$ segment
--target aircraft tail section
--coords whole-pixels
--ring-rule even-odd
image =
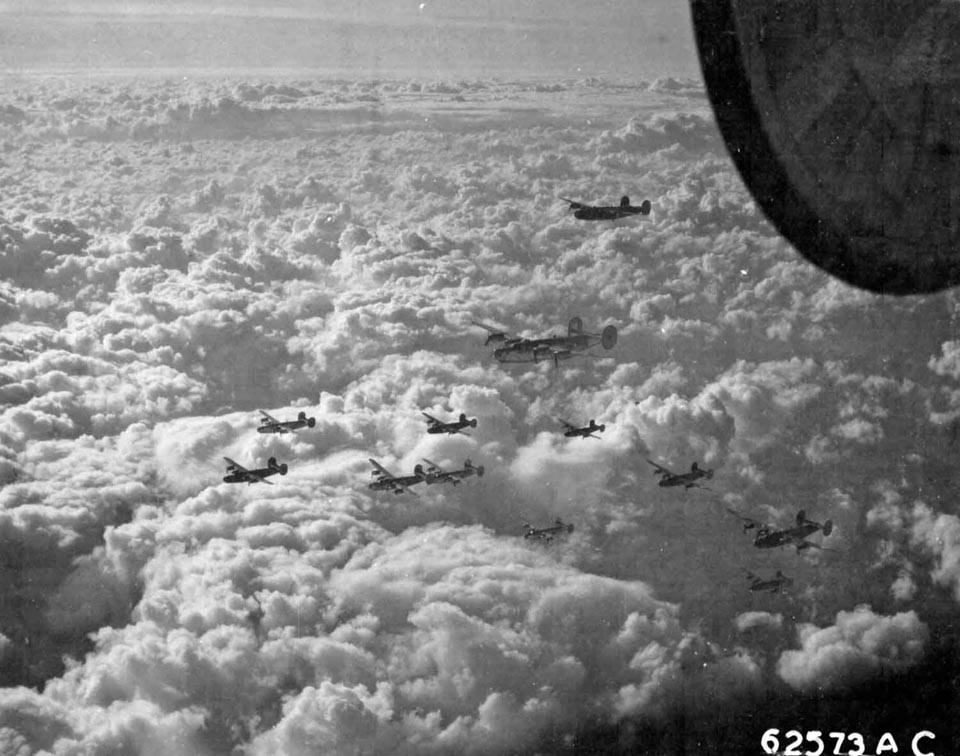
[[[643,215],[649,215],[651,211],[652,206],[649,200],[644,200],[640,206],[640,213]]]
[[[625,196],[621,197],[620,204],[621,207],[629,207],[630,205],[630,201],[629,197],[625,195]]]
[[[579,334],[583,332],[583,323],[580,317],[575,316],[569,321],[568,328],[568,335],[572,336]]]

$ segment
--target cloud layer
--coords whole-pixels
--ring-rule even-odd
[[[11,751],[173,754],[574,752],[589,734],[617,727],[624,752],[673,727],[677,718],[737,717],[766,695],[838,694],[913,670],[949,639],[958,596],[957,519],[951,480],[957,421],[955,295],[886,301],[846,288],[801,261],[760,217],[725,154],[698,84],[669,78],[627,86],[597,79],[546,82],[446,81],[40,82],[9,91],[2,105],[0,172],[8,189],[0,199],[0,573],[0,745]],[[620,331],[616,348],[553,364],[499,366],[474,319],[526,336],[561,331],[575,314],[591,332],[611,323]],[[418,497],[370,491],[369,457],[402,475],[427,458],[453,468],[469,458],[487,472],[458,486],[417,486]],[[726,507],[776,526],[790,526],[800,510],[835,529],[810,539],[827,549],[758,551]],[[650,217],[618,223],[578,224],[557,197],[615,203],[622,194],[654,203]],[[268,487],[223,484],[224,456],[254,468],[273,456],[290,467]],[[695,460],[716,470],[706,489],[660,489],[645,458],[683,472]],[[285,419],[302,410],[317,419],[315,428],[284,436],[257,434],[258,408]],[[422,413],[478,418],[469,436],[427,436]],[[546,545],[522,540],[522,520],[544,527],[559,516],[576,530]],[[751,593],[744,572],[767,578],[780,569],[795,582],[781,594]],[[600,439],[563,438],[559,419],[607,424]]]

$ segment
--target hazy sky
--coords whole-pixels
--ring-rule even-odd
[[[0,65],[7,74],[54,70],[75,72],[134,69],[304,69],[383,76],[394,75],[600,76],[620,78],[651,78],[666,75],[696,75],[698,70],[686,3],[662,0],[639,3],[622,0],[604,0],[595,3],[534,1],[469,3],[458,0],[395,3],[378,0],[355,2],[208,3],[203,2],[0,2],[3,44],[0,48]]]

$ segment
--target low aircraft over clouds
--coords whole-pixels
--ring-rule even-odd
[[[617,330],[615,326],[607,325],[600,334],[584,332],[582,318],[572,317],[568,324],[568,331],[566,335],[553,335],[533,339],[508,336],[505,332],[478,321],[472,321],[492,334],[485,343],[504,343],[501,347],[494,350],[493,356],[499,363],[518,363],[529,362],[538,363],[548,360],[553,360],[555,365],[559,367],[559,361],[568,359],[578,354],[586,353],[588,349],[599,344],[606,350],[612,349],[617,343]]]
[[[754,592],[765,592],[778,593],[783,588],[793,584],[793,580],[785,575],[779,570],[777,570],[775,577],[770,579],[764,580],[749,571],[745,571],[747,577],[751,582],[748,590]]]
[[[600,437],[593,434],[605,431],[605,424],[597,425],[592,418],[587,426],[578,427],[565,420],[560,420],[564,427],[564,436],[567,437],[596,438]]]
[[[567,202],[576,219],[590,221],[600,221],[609,220],[613,221],[635,215],[649,215],[651,211],[651,204],[649,200],[645,200],[638,206],[631,206],[629,196],[622,196],[619,205],[605,206],[594,206],[561,197],[562,201]]]
[[[413,476],[395,476],[378,462],[372,458],[368,460],[374,467],[370,474],[376,478],[368,487],[372,490],[390,490],[396,494],[407,493],[417,496],[415,492],[411,490],[411,486],[427,481],[427,475],[422,465],[415,465]]]
[[[665,467],[647,458],[648,463],[652,465],[655,469],[654,476],[662,476],[657,484],[661,487],[666,487],[683,486],[687,489],[694,487],[702,488],[705,490],[711,490],[701,485],[695,481],[704,478],[709,479],[713,477],[714,471],[711,469],[706,469],[700,468],[697,462],[692,463],[690,471],[685,473],[674,473]]]
[[[560,535],[572,533],[575,529],[573,524],[564,523],[562,519],[558,517],[553,525],[540,528],[535,528],[527,522],[523,522],[524,532],[523,537],[528,540],[539,540],[548,543]]]
[[[293,432],[300,428],[306,427],[313,428],[316,424],[316,417],[308,417],[304,411],[299,412],[296,420],[284,421],[278,420],[263,410],[259,410],[261,415],[260,424],[257,429],[258,433],[269,434],[277,433],[281,434]]]
[[[463,479],[475,475],[479,477],[484,475],[484,466],[474,466],[470,459],[466,459],[463,468],[458,470],[445,470],[438,464],[428,459],[424,458],[424,460],[429,466],[426,471],[426,484],[431,485],[438,483],[450,483],[454,485],[459,485]]]
[[[742,521],[744,531],[756,528],[757,532],[753,543],[756,548],[766,549],[789,545],[794,545],[798,552],[806,549],[813,548],[828,551],[836,551],[806,540],[806,537],[818,531],[822,531],[825,536],[829,536],[833,529],[833,522],[828,519],[822,524],[806,518],[805,511],[801,509],[797,514],[795,527],[779,530],[775,530],[772,526],[742,515],[734,510],[726,508],[728,512]]]
[[[427,419],[428,425],[427,432],[431,434],[439,434],[443,433],[452,435],[455,434],[470,435],[463,432],[463,428],[470,427],[477,428],[477,418],[468,419],[465,413],[461,413],[457,420],[448,422],[442,421],[422,411],[423,416]]]
[[[286,475],[289,467],[286,463],[278,464],[275,457],[270,457],[265,468],[251,469],[246,468],[228,457],[223,457],[227,464],[227,474],[222,481],[229,483],[239,483],[244,482],[251,484],[262,482],[273,485],[266,477],[277,474]]]

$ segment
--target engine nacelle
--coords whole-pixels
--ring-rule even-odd
[[[603,348],[608,350],[612,348],[616,345],[618,336],[616,327],[612,325],[608,325],[601,331],[601,344]]]

